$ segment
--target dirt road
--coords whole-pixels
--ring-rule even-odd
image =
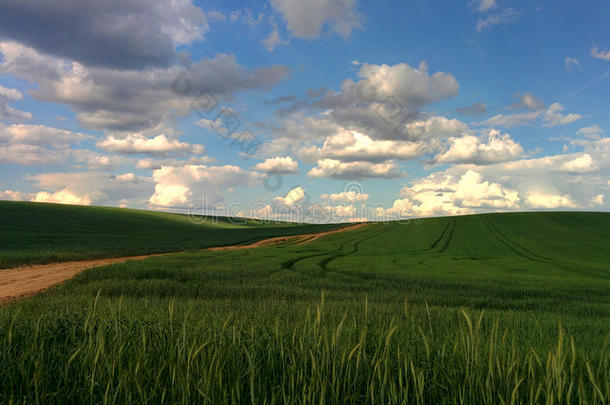
[[[285,242],[290,242],[296,245],[299,245],[311,242],[322,237],[333,234],[356,229],[367,225],[367,223],[361,223],[334,230],[325,232],[288,236],[276,237],[262,240],[246,245],[236,245],[216,247],[208,248],[208,250],[214,251],[247,249],[261,247],[266,247]]]
[[[35,294],[71,278],[78,273],[86,269],[117,263],[121,263],[132,260],[141,260],[147,258],[168,255],[173,253],[147,255],[79,261],[65,262],[37,265],[22,266],[8,269],[0,269],[0,305]],[[278,237],[271,238],[259,241],[246,245],[238,245],[209,248],[208,250],[214,251],[236,249],[246,249],[273,245],[291,240],[297,244],[308,243],[323,236],[355,229],[367,224],[363,223],[331,231],[301,235]]]

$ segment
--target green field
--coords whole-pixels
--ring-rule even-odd
[[[540,212],[449,217],[371,225],[322,238],[308,244],[215,252],[193,251],[88,270],[43,294],[0,308],[0,403],[178,403],[299,404],[312,403],[430,404],[610,404],[610,213]],[[77,239],[68,237],[76,231],[49,218],[42,229],[27,215],[18,216],[21,209],[36,213],[37,205],[14,205],[9,229],[3,216],[2,241],[11,241],[8,253],[17,254],[24,235],[59,233],[74,244],[63,247],[58,238],[44,246],[51,253],[55,248],[70,253],[76,245],[83,256],[97,238],[91,231],[82,251]],[[241,240],[262,236],[262,232],[292,230],[291,226],[261,228],[251,223],[246,229],[212,229],[209,233],[256,232]],[[106,231],[99,236],[107,254],[119,254],[121,249]],[[172,241],[175,231],[156,245],[177,248],[189,238]],[[134,245],[134,252],[156,237],[149,235]],[[143,213],[115,210],[125,218]],[[202,246],[215,241],[201,236]],[[80,214],[74,213],[73,223],[78,227]],[[132,235],[139,233],[137,226],[129,229]]]
[[[0,201],[0,268],[10,267],[21,264],[53,262],[193,250],[209,247],[251,242],[268,237],[308,233],[320,229],[336,229],[338,225],[315,226],[291,223],[253,221],[239,218],[211,217],[200,217],[190,218],[186,215],[105,207],[90,207],[55,204]]]

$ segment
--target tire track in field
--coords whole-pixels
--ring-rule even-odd
[[[441,252],[445,251],[451,238],[452,238],[454,229],[455,227],[455,217],[449,217],[446,225],[441,234],[437,239],[427,250],[433,250],[445,237],[445,235],[449,234],[448,238],[450,240],[443,244],[443,247],[441,247]]]
[[[447,231],[450,225],[450,220],[449,218],[445,227],[438,238],[433,243],[429,248],[428,250],[431,250],[440,242]]]
[[[482,215],[483,221],[492,235],[498,240],[518,255],[532,261],[551,265],[569,272],[577,272],[589,276],[592,274],[597,277],[600,277],[606,279],[610,279],[606,270],[590,272],[592,270],[584,271],[577,266],[565,263],[558,260],[539,255],[523,247],[505,236],[494,227],[487,215]]]
[[[356,237],[343,242],[340,247],[331,251],[325,251],[318,253],[302,256],[297,257],[286,261],[281,264],[283,270],[292,270],[297,263],[310,258],[324,256],[335,253],[339,252],[349,243],[353,241],[359,239]]]
[[[335,255],[323,260],[317,264],[324,270],[328,270],[328,264],[333,261],[353,254],[357,252],[360,245],[362,243],[373,238],[377,237],[377,236],[390,231],[396,228],[400,224],[395,224],[394,226],[388,229],[384,229],[381,231],[369,236],[359,240],[354,244],[353,249],[349,252],[342,254]]]
[[[537,261],[544,262],[549,264],[553,264],[556,262],[554,260],[537,254],[532,252],[513,241],[501,233],[491,222],[487,215],[481,215],[484,224],[488,230],[495,238],[497,240],[519,256],[520,256],[532,261]]]
[[[439,252],[442,253],[446,251],[451,241],[452,240],[456,225],[456,221],[455,217],[451,217],[450,220],[451,225],[449,231],[448,235]]]

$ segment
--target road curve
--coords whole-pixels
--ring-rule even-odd
[[[134,256],[76,261],[65,262],[37,265],[29,265],[6,269],[0,269],[0,305],[33,295],[73,277],[81,271],[91,268],[134,260],[140,260],[148,258],[168,255],[176,253],[166,253]],[[277,237],[262,240],[246,245],[237,245],[208,248],[207,250],[215,251],[237,249],[245,249],[270,246],[289,240],[294,241],[298,244],[308,243],[321,237],[358,228],[368,224],[362,223],[331,231],[301,235]]]

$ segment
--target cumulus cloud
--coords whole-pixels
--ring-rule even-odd
[[[379,65],[363,63],[357,75],[362,79],[359,83],[360,97],[366,97],[370,93],[376,100],[384,101],[391,97],[395,97],[404,107],[416,108],[455,96],[460,88],[456,79],[451,74],[439,71],[431,75],[427,72],[427,65],[421,64],[417,69],[405,63],[400,63],[393,65]],[[344,87],[350,88],[350,82],[345,82]]]
[[[353,190],[349,190],[351,191],[346,191],[338,193],[327,194],[323,194],[319,197],[324,200],[336,201],[355,202],[364,201],[368,200],[369,196],[367,193],[361,192],[357,192]]]
[[[78,196],[69,190],[68,189],[64,189],[54,193],[51,193],[43,191],[39,192],[33,197],[31,201],[36,202],[61,203],[59,204],[87,205],[91,205],[91,200],[90,196],[86,195],[82,197]]]
[[[453,215],[502,210],[551,209],[573,209],[585,207],[605,207],[607,203],[601,195],[610,187],[610,183],[607,179],[610,174],[610,137],[582,141],[583,152],[553,155],[539,158],[514,160],[484,165],[470,163],[453,165],[446,169],[412,181],[411,185],[401,190],[401,196],[390,209],[383,209],[378,215],[405,216]]]
[[[345,162],[334,159],[323,159],[317,161],[317,166],[311,169],[308,173],[309,176],[314,178],[325,177],[339,179],[352,179],[357,180],[367,178],[394,178],[403,176],[395,162],[389,161],[382,163],[374,163],[361,161]]]
[[[400,193],[402,198],[396,200],[391,208],[383,214],[401,217],[412,216],[429,216],[458,215],[472,213],[482,210],[497,209],[510,209],[517,208],[519,203],[518,192],[504,187],[498,183],[494,183],[484,180],[481,174],[473,170],[469,170],[459,176],[440,173],[436,173],[414,182],[411,186],[403,188]]]
[[[399,131],[406,139],[417,140],[436,138],[442,138],[462,133],[468,129],[468,126],[462,122],[456,119],[450,119],[440,116],[433,116],[426,119],[420,120],[416,120],[408,122],[399,127]]]
[[[357,0],[321,0],[311,1],[289,0],[271,0],[271,4],[274,10],[280,13],[285,21],[288,29],[294,36],[302,38],[317,38],[320,34],[324,26],[328,25],[331,30],[338,33],[344,37],[349,37],[354,29],[361,28],[364,20],[364,16],[356,11],[357,5]]]
[[[592,198],[591,203],[593,205],[601,206],[604,205],[604,194],[598,194]]]
[[[153,129],[166,122],[175,114],[186,115],[194,108],[193,98],[205,94],[212,97],[228,99],[240,91],[269,88],[286,76],[289,71],[287,67],[278,65],[250,70],[238,64],[232,55],[221,54],[212,59],[205,58],[191,65],[187,72],[178,66],[148,69],[145,74],[141,72],[89,67],[48,56],[14,42],[0,42],[0,52],[3,56],[0,72],[8,73],[38,84],[37,88],[30,93],[37,100],[66,104],[76,112],[78,121],[87,128],[139,132]]]
[[[520,157],[523,152],[523,148],[511,138],[509,134],[502,134],[497,130],[493,129],[488,131],[487,135],[483,141],[478,137],[471,135],[467,135],[459,138],[455,137],[449,139],[449,149],[443,153],[435,157],[434,161],[438,163],[472,163],[482,165],[514,160]]]
[[[578,204],[575,203],[570,196],[565,194],[563,195],[535,191],[528,194],[525,201],[525,205],[531,208],[553,209],[560,208],[577,208]]]
[[[164,166],[174,166],[197,165],[205,165],[215,163],[215,159],[206,155],[207,156],[194,156],[187,159],[168,159],[146,158],[138,159],[135,163],[135,167],[139,169],[143,169],[154,170],[159,169]]]
[[[104,150],[117,153],[128,154],[148,154],[161,156],[165,156],[171,154],[205,154],[205,149],[203,145],[181,142],[175,139],[169,139],[163,134],[151,138],[139,133],[135,133],[120,137],[117,135],[111,135],[107,137],[102,141],[97,143],[98,147]]]
[[[314,159],[333,159],[348,162],[361,161],[379,163],[394,159],[403,160],[409,160],[422,155],[426,146],[422,143],[385,140],[375,140],[364,134],[354,131],[341,131],[326,138],[322,146],[318,148],[314,147],[302,152],[305,155]]]
[[[130,173],[115,175],[93,171],[91,172],[67,172],[45,173],[32,176],[31,180],[35,182],[37,186],[43,190],[37,193],[32,197],[32,201],[87,205],[120,205],[141,206],[152,191],[152,185],[149,178],[138,177]]]
[[[274,202],[278,203],[283,206],[292,207],[306,200],[307,196],[304,187],[298,186],[289,191],[285,196],[281,197],[275,197]]]
[[[19,191],[11,190],[0,190],[0,200],[22,201],[26,201],[31,199],[32,198],[32,194],[28,193],[24,193]]]
[[[256,170],[270,174],[294,174],[298,173],[298,164],[290,155],[285,157],[275,157],[267,159],[263,162],[257,164],[254,168]]]
[[[48,54],[82,63],[91,66],[100,66],[118,69],[139,69],[155,66],[169,67],[175,57],[175,47],[201,39],[208,30],[208,24],[205,14],[189,0],[179,0],[163,2],[151,2],[136,0],[119,0],[72,2],[66,2],[62,0],[33,0],[26,2],[3,2],[0,6],[0,39],[10,39]]]
[[[153,206],[164,207],[185,208],[198,203],[203,199],[211,206],[224,200],[223,194],[227,189],[240,186],[254,186],[261,181],[262,175],[255,172],[249,172],[237,166],[232,165],[218,166],[196,165],[186,165],[181,167],[164,166],[159,169],[153,171],[153,179],[155,186],[154,193],[149,199],[149,203]]]
[[[39,165],[59,163],[63,163],[71,157],[73,152],[69,147],[79,144],[83,141],[93,137],[84,134],[40,125],[20,124],[15,124],[7,126],[0,124],[0,163],[12,163],[26,165]]]
[[[268,141],[261,150],[271,156],[296,150],[300,158],[308,162],[325,159],[339,160],[345,163],[358,160],[378,163],[392,159],[406,160],[420,156],[427,151],[438,148],[438,139],[466,131],[468,126],[456,119],[450,119],[440,116],[431,116],[418,112],[422,106],[452,97],[457,93],[459,86],[452,74],[441,72],[430,74],[425,63],[416,68],[403,63],[392,65],[375,65],[363,63],[359,65],[357,81],[349,79],[342,81],[340,90],[325,90],[310,92],[307,100],[295,100],[288,109],[283,109],[278,124],[271,127],[272,140]],[[395,171],[388,171],[387,176],[396,176]],[[347,147],[343,152],[341,144]],[[394,167],[392,162],[386,167]],[[317,169],[313,173],[322,174]]]
[[[597,168],[595,163],[591,155],[587,153],[582,154],[582,155],[574,157],[574,159],[564,162],[558,170],[571,173],[587,173],[595,171]]]

